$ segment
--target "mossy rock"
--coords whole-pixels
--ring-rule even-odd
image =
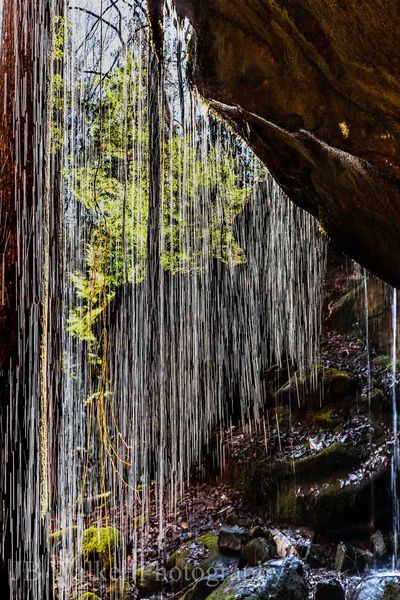
[[[353,485],[348,485],[341,487],[337,484],[333,484],[321,490],[320,493],[309,502],[303,503],[302,510],[298,511],[305,517],[305,522],[318,531],[334,530],[339,527],[344,529],[357,523],[367,519],[370,509],[371,486],[369,481],[361,481]]]
[[[142,596],[150,596],[158,592],[162,589],[162,581],[159,575],[156,571],[148,569],[143,568],[139,568],[136,572],[136,586]]]
[[[180,600],[207,600],[212,592],[221,585],[226,577],[224,574],[213,574],[207,575],[195,581],[185,593]]]
[[[111,569],[114,563],[115,555],[120,551],[122,543],[122,534],[118,529],[110,527],[91,527],[83,531],[82,535],[81,554],[85,561],[99,561],[102,568]]]
[[[386,355],[380,355],[376,357],[372,360],[372,362],[373,366],[384,369],[388,371],[392,369],[393,365],[393,361],[392,356]],[[400,366],[400,359],[397,359],[396,364],[396,368],[399,372]]]
[[[257,501],[258,505],[276,520],[287,525],[307,525],[319,531],[333,530],[339,527],[368,522],[370,506],[371,481],[360,479],[342,486],[339,480],[344,480],[361,465],[366,456],[366,452],[349,444],[335,443],[322,450],[292,463],[275,463],[269,472],[265,470],[258,474],[258,478],[262,480]],[[379,482],[379,490],[384,486]],[[382,499],[383,505],[386,501],[386,497]],[[252,477],[257,477],[256,472]]]
[[[387,355],[379,355],[372,360],[372,362],[375,367],[382,368],[386,370],[389,370],[392,366],[392,357]]]
[[[299,407],[310,409],[319,409],[324,405],[345,400],[354,397],[357,391],[357,384],[346,372],[331,368],[320,366],[314,368],[297,371],[293,374],[286,384],[279,389],[276,395],[279,402],[284,403],[290,403],[294,408]]]
[[[364,293],[364,284],[361,283],[339,298],[332,306],[329,321],[331,327],[335,330],[341,332],[351,333],[355,330],[359,323],[359,303]]]
[[[91,592],[86,592],[84,593],[78,597],[78,600],[101,600],[101,598],[97,595]]]
[[[385,414],[386,415],[390,414],[391,417],[392,413],[392,399],[386,396],[381,390],[377,388],[373,388],[370,393],[369,396],[366,394],[362,396],[362,400],[366,405],[370,405],[371,411],[372,416],[381,417]]]
[[[251,540],[247,543],[243,549],[242,553],[242,557],[247,566],[253,567],[257,565],[262,564],[273,558],[275,553],[275,547],[265,538],[256,538]]]
[[[203,569],[203,565],[209,557],[216,555],[218,552],[218,537],[214,534],[210,532],[199,536],[182,544],[169,558],[167,562],[167,566],[171,572],[171,577],[174,582],[176,587],[181,588],[193,582],[196,577],[192,575],[197,566]]]
[[[190,585],[195,581],[204,577],[211,573],[216,574],[222,574],[227,572],[231,568],[238,565],[240,560],[239,555],[229,555],[219,552],[218,545],[218,537],[214,534],[210,532],[199,536],[190,541],[184,543],[171,555],[166,564],[170,570],[169,576],[176,589],[181,589]]]
[[[336,412],[332,409],[327,408],[323,408],[315,414],[315,422],[319,425],[326,429],[330,430],[334,429],[338,422],[338,417]]]
[[[335,442],[329,446],[313,454],[295,461],[294,466],[294,470],[297,476],[297,481],[307,481],[311,478],[317,480],[323,477],[337,476],[340,473],[352,468],[360,463],[362,458],[362,454],[360,450],[352,445]]]
[[[276,564],[268,564],[262,567],[257,567],[249,568],[239,571],[228,577],[220,587],[210,594],[207,600],[258,600],[275,597],[278,600],[307,600],[308,596],[308,590],[301,561],[295,558],[291,558],[284,561],[275,561]]]
[[[218,536],[210,532],[201,535],[182,544],[169,558],[167,562],[168,568],[174,568],[172,567],[183,568],[190,564],[196,564],[196,560],[193,556],[197,548],[201,551],[202,546],[207,556],[218,552]],[[201,559],[197,561],[197,563],[201,562]]]

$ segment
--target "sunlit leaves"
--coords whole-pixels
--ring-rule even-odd
[[[146,273],[149,200],[149,149],[145,69],[129,56],[124,67],[117,67],[102,83],[102,96],[87,103],[85,116],[89,133],[82,148],[85,158],[83,165],[68,173],[75,198],[85,209],[91,233],[86,248],[85,273],[73,273],[72,278],[81,305],[73,311],[70,321],[70,331],[76,336],[92,344],[97,340],[93,330],[102,311],[121,285],[141,283]],[[161,267],[175,275],[204,269],[212,257],[232,265],[245,262],[244,253],[234,238],[233,225],[249,194],[249,188],[239,177],[235,154],[227,148],[217,148],[216,143],[209,140],[199,146],[190,135],[170,131],[161,139],[161,172],[162,204],[160,212]]]

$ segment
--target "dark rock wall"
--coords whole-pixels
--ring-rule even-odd
[[[190,19],[195,31],[192,66],[192,79],[204,96],[214,102],[215,109],[234,126],[268,167],[291,199],[318,218],[339,248],[394,286],[400,284],[400,229],[398,222],[400,203],[399,180],[399,121],[400,96],[398,52],[400,48],[400,8],[395,0],[335,1],[307,0],[300,3],[289,0],[256,0],[250,3],[242,0],[176,0],[179,15]]]

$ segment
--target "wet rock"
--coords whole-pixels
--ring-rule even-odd
[[[212,533],[206,533],[196,538],[181,545],[169,558],[167,562],[167,566],[169,570],[169,578],[174,589],[182,589],[191,585],[195,581],[213,574],[221,575],[225,577],[229,575],[234,568],[238,566],[240,559],[239,555],[231,554],[220,554],[218,547],[218,537]]]
[[[345,593],[343,587],[340,582],[336,579],[327,579],[317,583],[315,594],[315,600],[345,600]]]
[[[282,532],[278,530],[271,530],[272,538],[276,546],[276,553],[280,558],[284,558],[297,555],[297,552],[292,539],[290,539],[287,535]]]
[[[193,585],[185,594],[181,600],[206,600],[209,596],[215,589],[221,585],[225,578],[225,574],[219,573],[215,573],[206,576],[196,581]]]
[[[338,572],[342,573],[346,572],[363,573],[368,569],[372,562],[372,557],[371,553],[364,549],[355,547],[350,544],[340,543],[337,548],[335,563],[335,568]]]
[[[266,528],[259,526],[254,526],[256,527],[251,528],[248,535],[249,539],[266,538],[267,540],[270,536],[269,532]]]
[[[146,597],[150,596],[158,592],[160,592],[163,586],[163,580],[159,573],[155,571],[142,568],[136,571],[136,586],[142,597]]]
[[[218,546],[221,551],[226,552],[230,552],[239,553],[244,545],[248,537],[248,533],[247,529],[236,526],[231,527],[225,527],[221,529],[219,534],[218,541]]]
[[[365,403],[370,405],[371,413],[373,417],[377,417],[382,418],[382,415],[391,415],[392,409],[392,402],[390,398],[386,395],[378,388],[373,388],[370,393],[369,398],[368,395],[362,396]]]
[[[392,360],[390,356],[391,332],[391,311],[390,296],[383,282],[374,278],[368,278],[368,310],[369,340],[374,349],[384,353],[372,359],[372,369],[376,367],[383,370],[390,369]],[[355,287],[343,295],[330,306],[330,314],[328,320],[329,328],[337,332],[359,336],[361,331],[365,335],[365,288],[364,283],[361,278],[359,282],[355,281]]]
[[[182,568],[182,569],[188,565],[194,565],[200,563],[209,556],[218,552],[218,539],[216,535],[212,533],[206,533],[182,544],[167,560],[167,567],[170,569],[174,567]]]
[[[380,558],[384,557],[385,556],[387,551],[385,542],[384,537],[381,531],[378,530],[370,537],[371,547],[374,555]]]
[[[303,480],[312,477],[316,479],[343,470],[350,469],[360,463],[361,459],[361,453],[359,449],[349,444],[336,442],[323,449],[307,457],[300,459],[295,462],[295,470],[298,476],[302,476]]]
[[[275,547],[265,538],[256,538],[248,542],[243,549],[242,553],[242,557],[245,562],[246,566],[255,566],[266,562],[274,557],[275,551]]]
[[[335,480],[331,477],[316,493],[297,497],[296,507],[298,520],[311,526],[315,531],[328,533],[330,537],[338,539],[350,539],[351,533],[370,523],[371,507],[371,490],[373,486],[375,492],[377,517],[382,520],[390,516],[391,504],[390,481],[390,470],[388,466],[380,468],[368,479],[361,476],[350,479],[350,475],[341,481]]]
[[[282,561],[271,561],[264,566],[244,569],[233,574],[215,591],[209,596],[209,600],[258,600],[272,597],[278,600],[307,600],[308,594],[308,587],[304,577],[304,570],[302,562],[298,559],[293,557]]]
[[[345,400],[355,396],[357,389],[357,384],[348,374],[341,370],[320,366],[315,369],[309,369],[302,371],[298,371],[291,377],[287,383],[278,390],[276,396],[279,402],[286,404],[291,401],[294,406],[319,409],[322,405]]]
[[[294,545],[297,552],[298,556],[312,568],[321,568],[330,566],[331,560],[327,548],[321,545],[312,543],[303,543],[299,542]]]
[[[382,572],[381,574],[378,574],[367,577],[358,585],[355,591],[355,596],[356,600],[399,600],[400,596],[400,579],[398,575],[397,576],[392,574]]]

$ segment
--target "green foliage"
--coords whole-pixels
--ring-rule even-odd
[[[51,122],[51,150],[52,154],[56,153],[62,148],[64,141],[63,131],[59,117],[59,113],[64,109],[64,81],[63,77],[59,71],[62,69],[62,63],[64,56],[65,24],[65,18],[57,15],[54,20],[53,36],[54,48],[54,52],[53,56],[54,62],[53,87],[52,92],[51,103],[53,115]]]
[[[135,284],[144,280],[146,272],[149,201],[149,139],[146,90],[146,70],[130,56],[123,67],[114,68],[110,76],[102,80],[102,95],[86,102],[85,117],[89,133],[82,149],[85,155],[84,166],[72,169],[66,174],[76,198],[82,206],[91,232],[87,245],[85,271],[71,274],[80,303],[72,312],[69,323],[70,333],[90,344],[92,353],[96,355],[96,327],[99,319],[118,287],[126,283]],[[233,265],[245,262],[245,257],[233,234],[233,224],[249,193],[249,187],[240,181],[234,157],[229,151],[220,152],[209,142],[205,159],[187,136],[175,133],[162,141],[161,177],[162,203],[160,213],[161,267],[173,274],[202,270],[207,259],[213,257]]]
[[[91,592],[85,592],[79,596],[78,600],[102,600],[97,595]]]
[[[64,56],[64,51],[65,29],[65,18],[62,16],[56,16],[54,20],[55,49],[55,60],[63,60]]]

